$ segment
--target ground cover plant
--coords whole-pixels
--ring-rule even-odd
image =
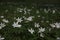
[[[54,8],[48,8],[50,7],[45,8],[33,6],[31,3],[30,6],[28,5],[21,4],[17,3],[13,3],[7,2],[9,3],[0,3],[0,40],[60,40],[60,10],[56,8],[52,7]]]

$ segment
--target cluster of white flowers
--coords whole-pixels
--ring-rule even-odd
[[[43,33],[45,30],[45,28],[41,28],[43,27],[39,28],[38,34],[39,33],[40,33],[40,37],[44,37]]]
[[[15,28],[16,27],[21,27],[22,25],[17,23],[21,22],[20,23],[23,21],[21,17],[20,19],[19,16],[16,20],[18,21],[16,22],[15,22],[11,25]]]
[[[14,18],[16,20],[16,22],[13,22],[12,26],[15,28],[15,27],[21,28],[22,26],[21,24],[18,24],[21,23],[23,21],[22,18],[24,18],[25,21],[27,22],[33,21],[34,18],[34,16],[25,17],[25,16],[21,17],[21,18],[18,17],[18,18]],[[45,28],[42,28],[42,27],[41,28],[39,23],[36,23],[36,22],[34,23],[34,27],[38,28],[39,31],[37,33],[40,33],[40,37],[44,37],[43,32],[45,32]],[[17,8],[17,12],[20,12],[21,13],[24,12],[24,15],[28,13],[28,14],[30,14],[31,9],[27,9],[27,8]],[[0,23],[0,29],[1,29],[6,26],[4,23],[9,23],[9,20],[6,19],[4,19],[4,16],[0,16],[0,18],[2,18],[2,20],[4,23]],[[56,28],[60,28],[60,23],[53,23],[53,24],[50,24],[51,27],[53,27],[53,28],[56,27]],[[46,22],[46,23],[49,23],[49,20],[44,21],[45,17],[43,15],[42,18],[43,20],[40,21],[42,23]],[[32,28],[31,29],[28,29],[29,32],[32,34],[36,31]],[[48,13],[49,11],[51,11],[51,9],[47,9],[45,8],[43,10],[46,13]],[[36,12],[37,14],[41,12],[39,10],[36,10]],[[56,10],[52,10],[53,15],[56,12]],[[3,40],[4,38],[1,38],[1,36],[0,36],[0,40]],[[8,12],[8,10],[5,10],[5,12]],[[41,17],[41,15],[38,15],[38,17]],[[48,30],[51,31],[51,28]],[[57,38],[57,39],[60,39],[60,38]],[[16,12],[16,11],[15,12]],[[39,27],[40,27],[40,28]]]
[[[51,24],[49,25],[54,28],[54,27],[59,28],[60,28],[60,23],[56,23],[58,22]]]
[[[29,12],[33,9],[29,9],[25,7],[26,8],[17,8],[18,13],[19,12],[23,12],[24,10],[24,14],[31,13]],[[42,10],[46,13],[50,12],[50,10],[53,14],[57,11],[54,9],[49,9],[51,8],[46,9],[46,8],[43,9],[39,8]],[[38,10],[36,10],[37,15],[39,13],[41,12]]]
[[[53,10],[44,8],[44,12],[47,13],[50,11],[52,11],[53,15],[56,11],[54,8]]]
[[[3,17],[5,16],[0,16],[1,19],[2,17],[2,21],[6,23],[8,23],[10,22]]]
[[[24,14],[30,13],[31,9],[27,9],[26,7],[24,8],[17,8],[18,13],[19,12],[23,12],[24,10]]]
[[[5,19],[4,20],[4,16],[0,16],[1,19],[2,17],[2,22],[0,22],[0,29],[1,29],[6,26],[5,23],[9,23],[9,21]]]
[[[28,18],[24,16],[23,17],[25,21],[26,19],[26,22],[33,21],[34,16],[29,16]]]
[[[38,34],[39,33],[40,33],[40,37],[44,37],[43,33],[45,30],[45,28],[41,28],[43,27],[39,28]],[[35,32],[34,29],[30,28],[32,29],[28,29],[28,31],[32,34]]]

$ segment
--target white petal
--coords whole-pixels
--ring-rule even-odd
[[[1,20],[6,23],[10,22],[9,21],[5,19]]]

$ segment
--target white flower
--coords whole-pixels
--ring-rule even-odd
[[[32,34],[34,33],[34,31],[32,28],[30,29],[27,30]]]
[[[4,38],[0,36],[0,40],[4,40]]]
[[[27,9],[27,12],[30,16],[30,13],[31,9]]]
[[[51,31],[51,28],[49,28],[49,31]]]
[[[23,17],[25,21],[27,19],[24,15]]]
[[[34,16],[31,16],[26,19],[26,20],[31,21],[33,20]]]
[[[32,11],[30,10],[32,9],[27,9],[28,12]]]
[[[5,19],[1,20],[6,23],[10,22],[9,21]]]
[[[4,16],[1,16],[1,18],[4,18]]]
[[[40,37],[44,37],[42,32],[40,35]]]
[[[57,40],[60,40],[60,37],[57,37]]]
[[[20,19],[19,17],[15,20],[18,20],[16,21],[21,23],[23,21],[21,17]]]
[[[39,11],[39,10],[37,10],[36,12],[38,15]]]
[[[39,33],[46,31],[45,30],[45,28],[41,28],[43,27],[39,28],[38,34]]]
[[[55,11],[55,10],[53,10],[52,12],[54,15]]]
[[[60,23],[54,23],[49,25],[51,26],[52,27],[60,28]]]
[[[28,13],[27,12],[25,7],[24,10],[24,14]]]
[[[40,17],[40,15],[37,16]]]
[[[26,12],[28,11],[24,11],[24,14],[28,13]]]
[[[21,27],[23,25],[19,25],[18,22],[15,22],[11,25],[15,28],[16,27]]]
[[[0,29],[1,29],[6,26],[4,23],[1,23],[0,25]]]
[[[25,6],[24,10],[25,12],[27,8]]]
[[[56,28],[60,28],[60,23],[54,23],[56,26]]]
[[[50,12],[46,9],[44,9],[44,12],[46,13]]]
[[[40,27],[39,23],[35,23],[35,25],[34,23],[35,27]]]
[[[5,10],[5,12],[8,12],[8,10]]]
[[[17,8],[18,13],[19,12],[23,12],[23,9],[21,8]]]
[[[50,24],[50,26],[54,28],[56,26],[54,24]]]

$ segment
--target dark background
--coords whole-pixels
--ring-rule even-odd
[[[60,0],[0,0],[0,2],[7,3],[7,2],[18,3],[26,5],[32,5],[30,4],[35,5],[39,7],[40,6],[46,7],[44,6],[50,7],[48,6],[55,7],[60,7]]]
[[[57,4],[60,3],[60,0],[0,0],[0,2],[22,2],[33,3],[53,3]]]

